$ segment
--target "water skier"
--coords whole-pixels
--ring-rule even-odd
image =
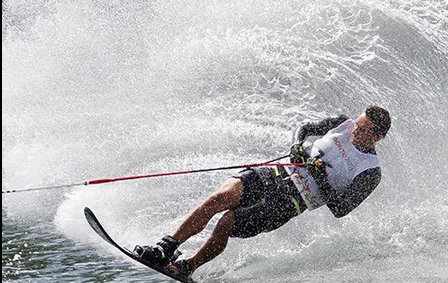
[[[386,136],[391,124],[391,119],[388,111],[378,106],[370,106],[355,121],[344,115],[325,119],[317,123],[308,123],[301,126],[295,133],[295,142],[291,148],[290,161],[294,163],[306,163],[305,167],[286,166],[254,168],[243,170],[237,175],[229,179],[218,189],[188,215],[172,234],[166,235],[154,246],[136,246],[134,251],[143,259],[162,266],[166,266],[175,273],[191,276],[197,268],[210,261],[225,250],[229,237],[247,238],[253,237],[263,232],[270,232],[280,227],[306,210],[313,210],[325,205],[330,209],[334,216],[339,218],[347,215],[362,203],[379,184],[381,179],[381,171],[375,148],[376,144]],[[176,260],[175,252],[182,243],[203,230],[213,215],[226,211],[217,224],[211,236],[194,256],[184,260]],[[312,143],[306,140],[309,136],[321,136]]]

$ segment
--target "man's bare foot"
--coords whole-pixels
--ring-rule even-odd
[[[170,263],[166,266],[166,270],[167,269],[171,272],[175,274],[178,274],[179,272],[179,271],[175,265],[172,262]]]
[[[194,271],[191,266],[188,260],[177,260],[179,261],[169,263],[166,268],[171,272],[175,274],[184,276],[191,277]]]

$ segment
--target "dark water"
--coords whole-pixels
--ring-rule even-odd
[[[129,264],[118,261],[113,257],[108,254],[100,254],[99,251],[85,245],[77,245],[56,230],[53,225],[46,223],[42,223],[33,227],[20,227],[7,220],[2,222],[2,282],[15,281],[40,282],[57,281],[63,280],[65,282],[109,282],[119,278],[119,273],[124,272],[134,273],[137,268]],[[142,272],[138,276],[151,282],[149,277]]]

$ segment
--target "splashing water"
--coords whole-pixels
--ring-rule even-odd
[[[346,218],[336,219],[324,208],[297,217],[277,231],[246,240],[232,239],[224,253],[198,271],[196,277],[208,282],[448,282],[448,210],[447,169],[448,45],[448,3],[444,1],[369,1],[137,1],[130,3],[123,1],[2,1],[2,190],[74,182],[104,177],[124,176],[265,160],[284,154],[290,146],[292,130],[306,119],[318,119],[342,113],[355,117],[371,103],[384,105],[394,116],[391,132],[378,148],[384,176],[380,187],[357,209]],[[55,192],[44,192],[5,196],[2,203],[2,281],[63,282],[162,282],[164,278],[127,261],[101,242],[84,221],[82,211],[84,206],[91,206],[117,241],[130,247],[137,243],[152,243],[165,233],[171,232],[187,213],[234,172],[219,172],[106,185]],[[191,255],[210,234],[217,221],[215,217],[206,229],[181,247],[186,255]]]

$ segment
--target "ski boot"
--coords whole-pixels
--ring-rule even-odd
[[[137,245],[134,249],[134,253],[138,255],[141,259],[163,267],[167,266],[170,262],[174,262],[181,254],[177,249],[179,245],[178,241],[170,236],[167,235],[163,237],[161,241],[156,244],[152,246],[141,246]]]

